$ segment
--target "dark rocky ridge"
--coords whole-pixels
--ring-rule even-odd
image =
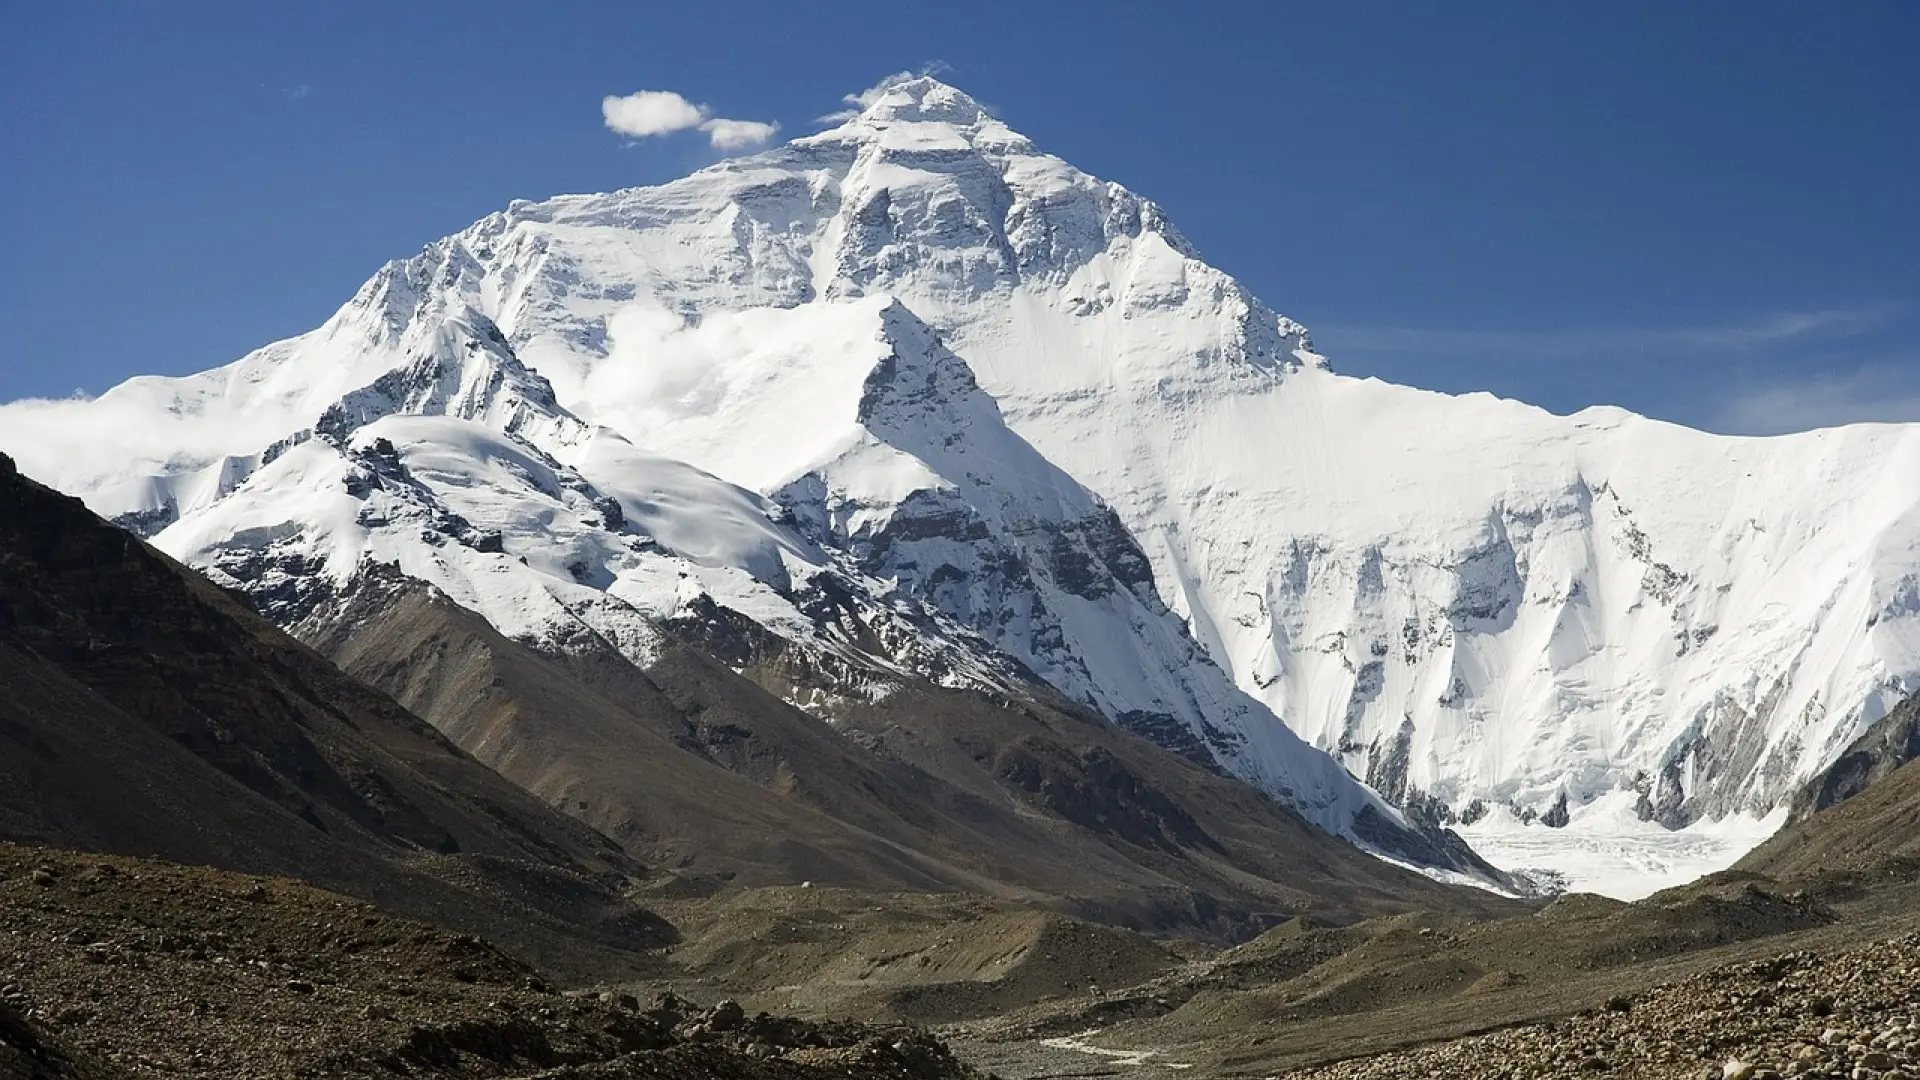
[[[120,1074],[83,1057],[78,1057],[42,1028],[4,1003],[0,1003],[0,1075],[13,1080],[108,1080]]]
[[[95,517],[79,503],[28,480],[0,457],[0,827],[1,838],[306,878],[406,914],[495,937],[561,968],[633,969],[666,932],[620,897],[625,882],[642,869],[614,843],[516,789],[385,695],[350,678],[205,580]]]
[[[1920,756],[1920,696],[1914,696],[1898,705],[1840,754],[1826,770],[1797,793],[1791,805],[1789,821],[1799,822],[1859,794]]]
[[[1742,859],[1737,868],[1772,875],[1851,875],[1866,881],[1907,878],[1920,872],[1920,768],[1911,759],[1916,746],[1915,724],[1920,722],[1920,696],[1906,699],[1836,760],[1836,764],[1806,787],[1795,800],[1796,812],[1808,815],[1788,825]]]

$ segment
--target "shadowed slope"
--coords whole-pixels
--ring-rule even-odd
[[[0,824],[4,837],[304,878],[445,925],[483,931],[552,962],[622,965],[620,949],[652,945],[661,931],[617,898],[621,882],[638,868],[616,845],[521,792],[378,691],[358,683],[212,586],[66,498],[25,479],[0,457]]]

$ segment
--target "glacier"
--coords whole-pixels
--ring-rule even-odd
[[[0,445],[31,473],[238,588],[287,623],[370,561],[396,563],[514,635],[552,648],[591,633],[644,664],[655,623],[706,597],[843,666],[850,692],[880,693],[887,669],[1003,689],[1028,676],[1176,750],[1216,763],[1363,841],[1369,820],[1458,827],[1527,866],[1620,892],[1668,871],[1596,870],[1584,852],[1668,835],[1731,839],[1679,845],[1686,868],[1709,868],[1761,837],[1795,790],[1920,680],[1920,428],[1867,424],[1770,438],[1724,438],[1602,407],[1564,416],[1482,394],[1448,396],[1339,374],[1296,324],[1203,260],[1155,204],[1043,153],[955,88],[926,77],[894,80],[843,125],[655,187],[520,202],[381,270],[323,326],[194,377],[133,379],[96,399],[0,405]]]

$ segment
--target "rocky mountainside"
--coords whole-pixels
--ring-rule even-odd
[[[1820,774],[1813,778],[1797,795],[1791,807],[1791,820],[1801,821],[1858,795],[1920,756],[1920,694],[1907,699],[1870,727]]]
[[[1800,836],[1822,855],[1736,873],[1630,905],[1581,896],[1496,922],[1497,903],[1333,925],[1307,916],[1226,952],[1161,942],[953,892],[884,899],[871,888],[718,889],[694,864],[647,885],[673,929],[627,905],[616,923],[604,888],[618,856],[592,842],[569,863],[565,840],[585,835],[517,792],[485,813],[524,845],[552,845],[544,861],[464,822],[460,809],[509,788],[431,734],[423,722],[342,675],[198,578],[18,474],[0,473],[1,635],[9,690],[6,825],[59,841],[101,828],[231,863],[282,857],[388,903],[386,912],[297,884],[174,865],[0,845],[0,1063],[34,1076],[213,1075],[712,1076],[967,1075],[966,1060],[1008,1075],[1052,1075],[1101,1056],[1182,1075],[1261,1075],[1399,1048],[1306,1075],[1481,1075],[1490,1058],[1520,1075],[1695,1075],[1704,1067],[1875,1074],[1911,1061],[1914,980],[1912,856],[1849,846],[1912,833],[1874,807],[1911,814],[1904,767],[1784,832],[1749,862]],[[602,823],[663,821],[679,794],[647,792],[687,773],[689,788],[758,784],[775,817],[967,809],[940,790],[968,775],[950,760],[978,746],[1000,754],[974,773],[972,826],[993,826],[993,787],[1057,825],[995,842],[1005,860],[1033,842],[1128,875],[1115,893],[1156,896],[1146,871],[1244,881],[1263,847],[1303,893],[1373,872],[1344,904],[1319,900],[1336,919],[1460,892],[1408,893],[1408,876],[1339,844],[1236,783],[1064,707],[1046,716],[966,690],[896,682],[913,708],[848,710],[836,735],[767,689],[791,685],[814,654],[714,605],[659,626],[661,659],[644,673],[617,651],[545,653],[506,639],[475,614],[388,569],[309,613],[301,628],[353,665],[472,725],[460,734],[570,794],[616,788],[570,782],[594,756],[544,744],[594,730],[552,718],[646,700],[607,721],[628,728],[599,752],[665,757]],[[537,970],[481,940],[392,917],[395,907],[500,935],[584,971],[580,938],[555,949],[556,914],[607,949],[619,931],[674,944],[645,977],[743,996],[749,1010],[624,990],[563,995]],[[834,797],[816,761],[783,767],[844,742],[872,755],[841,760],[855,788],[902,781],[880,762],[912,764],[913,800]],[[706,834],[675,821],[669,842],[726,845],[738,878],[754,865],[737,820]],[[775,1006],[869,1014],[877,1026],[750,1015]],[[918,867],[974,869],[953,822],[938,824],[950,845]],[[436,857],[408,806],[451,833],[464,850]],[[448,780],[452,790],[426,788],[368,743]],[[59,676],[93,693],[48,703],[36,688]],[[943,1023],[958,1053],[895,1020]],[[692,813],[735,814],[748,800],[708,796]],[[1410,1044],[1492,1029],[1496,1033],[1407,1052]],[[802,850],[820,837],[789,826],[780,836]],[[85,797],[63,804],[43,768]],[[1246,831],[1265,812],[1295,830]],[[195,831],[166,798],[204,816]]]
[[[484,616],[498,631],[554,654],[588,654],[607,647],[641,668],[655,664],[667,642],[660,627],[707,603],[741,615],[808,655],[809,682],[784,688],[789,700],[831,721],[839,703],[875,702],[904,676],[1005,696],[1064,695],[1209,766],[1231,745],[1262,747],[1253,779],[1318,824],[1397,856],[1484,875],[1488,869],[1432,829],[1413,828],[1330,759],[1275,725],[1208,660],[1157,596],[1143,555],[1106,507],[1008,431],[964,364],[894,301],[850,304],[835,313],[851,333],[837,376],[857,399],[829,458],[767,497],[641,449],[613,430],[589,425],[558,404],[549,382],[523,365],[495,325],[469,307],[436,328],[411,361],[330,403],[311,424],[245,460],[226,458],[211,502],[164,527],[154,540],[236,589],[283,626],[299,627],[380,566],[393,566]],[[878,518],[857,509],[865,484],[911,489]],[[831,409],[782,411],[795,430]],[[785,408],[795,395],[771,386],[767,408]],[[184,491],[186,472],[153,483]],[[123,525],[159,524],[121,515]]]
[[[1130,735],[1064,698],[1008,698],[897,675],[870,683],[877,701],[837,700],[831,726],[788,702],[821,683],[816,656],[735,613],[710,604],[663,625],[653,662],[639,668],[610,646],[543,652],[511,639],[442,595],[391,573],[368,575],[297,628],[349,672],[391,693],[503,775],[618,840],[644,862],[672,869],[690,890],[806,882],[871,891],[958,890],[1047,906],[1112,924],[1232,941],[1294,913],[1343,920],[1420,908],[1491,914],[1520,906],[1481,891],[1445,886],[1363,854],[1238,781]],[[1425,859],[1473,865],[1471,852],[1433,850]]]
[[[971,980],[927,990],[946,969],[872,977],[890,954],[870,955],[840,980],[849,1000],[1000,995],[1017,1004],[1056,994],[1078,970],[1051,955],[1079,942],[1073,962],[1117,979],[1107,944],[1150,959],[1165,951],[1141,937],[1024,907],[1071,908],[1106,921],[1232,938],[1299,911],[1343,920],[1422,906],[1490,915],[1524,907],[1480,890],[1443,885],[1361,853],[1244,784],[1125,733],[1063,698],[1051,708],[898,677],[884,689],[906,707],[865,706],[837,732],[762,687],[796,684],[813,654],[720,607],[657,627],[660,659],[644,673],[615,648],[542,652],[503,636],[482,618],[390,569],[369,570],[299,627],[431,713],[515,779],[674,868],[648,871],[609,840],[497,776],[391,698],[353,679],[212,584],[0,460],[0,840],[0,873],[0,1070],[32,1077],[213,1076],[783,1077],[972,1075],[924,1031],[757,1015],[665,997],[645,1009],[628,989],[561,995],[549,978],[683,980],[776,968],[805,930],[802,914],[765,927],[712,910],[759,900],[740,885],[807,874],[852,880],[860,889],[790,888],[822,939],[860,923],[920,953],[953,943],[953,923],[924,911],[968,913],[1012,938]],[[705,939],[692,941],[651,911],[655,902],[686,908]],[[885,889],[931,890],[903,902]]]
[[[1833,766],[1803,789],[1794,806],[1801,816],[1744,857],[1739,868],[1773,876],[1808,875],[1824,872],[1859,875],[1869,880],[1911,877],[1920,866],[1920,770],[1911,763],[1920,750],[1916,724],[1920,719],[1920,696],[1903,702],[1837,759]]]
[[[671,622],[642,622],[653,658],[643,669],[605,637],[538,651],[426,585],[376,563],[321,601],[259,590],[252,596],[305,612],[295,627],[350,670],[345,674],[207,582],[66,498],[12,472],[0,482],[0,668],[10,690],[0,712],[0,836],[302,877],[451,925],[484,929],[565,971],[567,947],[655,947],[671,933],[624,898],[649,865],[678,873],[693,890],[805,880],[875,890],[964,890],[1038,903],[1125,925],[1233,939],[1297,912],[1344,919],[1421,907],[1490,912],[1512,907],[1484,891],[1447,886],[1365,855],[1240,782],[1127,734],[1065,697],[995,697],[898,673],[866,672],[868,698],[840,702],[834,727],[788,702],[833,681],[819,655],[711,602]],[[1457,845],[1412,853],[1500,876]],[[1394,838],[1392,819],[1367,817],[1355,825]]]
[[[642,968],[664,927],[623,898],[629,881],[645,871],[614,844],[503,780],[383,694],[357,682],[208,583],[67,498],[22,477],[0,456],[0,745],[0,837],[61,847],[154,856],[257,873],[296,875],[410,915],[496,937],[563,970]]]
[[[825,718],[898,672],[1002,694],[1033,679],[1129,728],[1262,787],[1336,833],[1393,813],[1349,771],[1421,822],[1569,821],[1628,812],[1669,827],[1776,810],[1912,688],[1920,671],[1920,436],[1905,426],[1864,426],[1771,439],[1725,439],[1600,408],[1565,418],[1482,395],[1448,397],[1335,374],[1300,328],[1204,262],[1155,205],[1045,154],[952,87],[924,77],[891,83],[845,125],[657,187],[519,203],[380,271],[323,327],[188,379],[135,379],[94,401],[6,406],[0,439],[36,475],[250,595],[284,626],[341,591],[371,562],[396,563],[515,638],[562,651],[594,638],[644,666],[656,653],[659,626],[710,600],[808,651],[825,677],[793,698]]]

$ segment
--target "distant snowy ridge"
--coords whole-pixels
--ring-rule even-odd
[[[1675,826],[1732,813],[1764,815],[1920,680],[1920,431],[1869,425],[1773,439],[1724,439],[1605,409],[1564,417],[1482,395],[1451,397],[1333,374],[1301,328],[1204,263],[1153,204],[1041,153],[954,88],[924,78],[898,81],[844,125],[656,187],[520,203],[381,271],[323,327],[199,376],[133,380],[92,402],[4,406],[0,442],[29,471],[239,582],[264,580],[240,553],[306,536],[299,554],[337,576],[365,557],[398,562],[515,634],[577,625],[644,654],[648,621],[705,594],[812,648],[847,648],[797,596],[828,571],[929,646],[923,669],[988,682],[1017,667],[1165,744],[1214,759],[1347,833],[1375,801],[1299,744],[1294,732],[1418,815],[1444,823],[1499,812],[1560,822],[1629,791],[1645,817]],[[413,478],[349,507],[338,501],[355,470],[378,477],[392,458]],[[408,514],[455,522],[434,544]],[[320,572],[296,559],[277,571],[292,582]],[[625,521],[608,541],[607,498]]]

